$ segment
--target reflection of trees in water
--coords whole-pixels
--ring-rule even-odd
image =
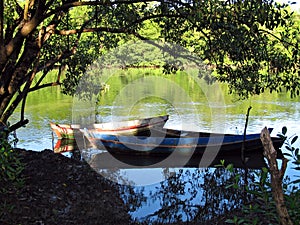
[[[147,196],[145,196],[143,187],[138,189],[134,189],[132,186],[122,185],[120,188],[120,193],[123,199],[129,210],[129,212],[133,212],[137,210],[138,208],[142,207],[147,200]]]
[[[201,200],[202,205],[199,210],[195,216],[195,220],[201,222],[205,222],[208,220],[212,220],[220,216],[228,214],[237,208],[241,208],[243,204],[246,197],[242,187],[243,187],[249,183],[248,181],[253,179],[254,175],[247,173],[247,180],[243,179],[245,175],[245,169],[234,169],[232,173],[224,168],[219,168],[214,170],[209,170],[204,174],[203,178],[204,182],[200,186],[203,193]],[[240,188],[234,188],[232,184],[237,184]]]
[[[203,192],[200,188],[202,181],[203,170],[197,169],[179,169],[179,171],[175,173],[166,180],[160,183],[160,187],[153,191],[150,197],[154,201],[159,200],[161,208],[156,211],[150,215],[148,215],[146,219],[150,222],[154,221],[159,223],[168,222],[170,223],[184,220],[188,220],[192,219],[197,212],[200,205],[199,192]]]
[[[147,223],[177,223],[183,221],[195,221],[200,224],[207,223],[211,220],[216,221],[217,218],[232,218],[231,213],[240,210],[245,204],[251,200],[251,196],[245,192],[243,187],[247,186],[253,190],[253,185],[247,185],[254,182],[256,175],[255,170],[250,170],[246,173],[246,169],[235,169],[229,171],[223,167],[211,168],[188,168],[174,169],[162,168],[162,172],[166,179],[154,186],[136,187],[134,185],[125,174],[123,170],[116,167],[109,169],[104,169],[102,164],[106,161],[98,161],[94,158],[90,161],[90,165],[99,173],[108,180],[113,181],[118,188],[123,199],[128,208],[129,212],[138,217]],[[137,215],[140,212],[144,213],[149,211],[149,215]],[[239,187],[235,189],[233,184]],[[128,185],[119,185],[122,183]]]
[[[199,223],[205,223],[221,216],[229,214],[231,211],[242,207],[246,196],[242,189],[236,189],[233,187],[227,188],[236,182],[241,187],[246,183],[242,178],[246,171],[242,169],[235,169],[233,173],[223,168],[219,168],[217,169],[180,169],[165,181],[161,182],[159,186],[146,197],[153,201],[157,201],[160,203],[160,207],[153,213],[145,218],[147,223],[155,222],[156,223],[173,223],[183,221],[196,221]],[[247,179],[248,181],[253,179],[255,175],[252,172]]]

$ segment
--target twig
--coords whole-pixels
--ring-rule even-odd
[[[250,111],[252,108],[252,106],[249,106],[247,112],[246,116],[246,120],[244,130],[244,134],[242,147],[241,152],[241,158],[244,165],[245,163],[245,146],[246,136],[246,132],[248,124],[249,117]]]

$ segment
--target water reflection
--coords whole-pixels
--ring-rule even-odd
[[[195,170],[181,169],[172,170],[173,175],[164,181],[150,187],[142,187],[147,195],[147,200],[143,205],[143,206],[132,212],[133,217],[138,217],[139,219],[148,223],[177,223],[183,221],[195,221],[200,224],[206,223],[208,221],[226,214],[237,207],[241,207],[243,203],[243,199],[247,197],[244,192],[231,188],[226,188],[228,185],[233,183],[235,179],[235,175],[238,174],[243,176],[245,173],[245,169],[239,169],[235,170],[235,173],[231,173],[223,168],[213,169],[199,169],[201,168]],[[248,175],[247,180],[253,179],[253,175]],[[135,187],[135,190],[139,193],[140,189]],[[242,181],[240,185],[247,183],[246,181]],[[166,173],[170,172],[167,168]]]
[[[78,147],[76,142],[75,139],[58,139],[54,146],[54,139],[52,144],[54,153],[59,154],[61,154],[74,159],[81,160],[81,154]]]
[[[225,186],[233,181],[233,175],[221,168],[214,168],[204,169],[197,166],[198,159],[191,159],[183,168],[176,168],[183,163],[174,161],[164,167],[155,168],[154,163],[163,160],[158,158],[138,159],[114,156],[115,160],[119,165],[112,167],[108,159],[107,152],[91,148],[87,151],[82,153],[75,147],[73,151],[66,151],[72,147],[68,146],[56,146],[56,152],[78,159],[84,158],[95,162],[103,176],[118,183],[129,184],[134,184],[144,179],[144,183],[149,185],[139,186],[120,185],[120,192],[130,207],[132,217],[139,220],[165,222],[180,220],[187,220],[197,219],[200,223],[218,215],[223,214],[234,208],[240,208],[245,200],[245,194],[234,189],[226,189]],[[115,105],[116,97],[124,87],[138,79],[142,83],[146,79],[140,79],[140,74],[131,74],[124,76],[111,76],[107,82],[110,86],[110,91],[99,96],[97,108],[97,121],[102,122],[117,120],[127,120],[129,116],[147,117],[157,114],[170,114],[170,119],[165,127],[176,129],[194,128],[201,131],[213,131],[212,123],[217,124],[217,128],[222,127],[229,133],[239,133],[243,132],[245,121],[245,113],[250,104],[252,108],[247,132],[259,132],[265,126],[274,128],[272,135],[276,135],[284,125],[288,127],[288,136],[300,133],[299,127],[300,113],[300,97],[291,100],[287,93],[267,93],[257,96],[253,96],[250,100],[242,101],[235,101],[234,97],[227,94],[229,88],[225,85],[220,86],[225,92],[221,95],[216,95],[215,86],[207,86],[207,89],[202,89],[188,76],[177,75],[171,76],[165,76],[172,84],[176,83],[189,95],[192,101],[178,103],[176,109],[167,101],[163,101],[158,98],[146,98],[136,102],[129,114],[126,105]],[[73,119],[73,108],[74,102],[71,97],[62,95],[59,89],[53,87],[48,89],[40,90],[29,94],[27,99],[26,116],[30,121],[27,127],[18,130],[18,147],[39,151],[51,148],[51,133],[49,121],[55,121],[59,123],[71,123]],[[225,162],[233,162],[236,168],[235,173],[243,177],[248,176],[247,180],[255,178],[255,168],[263,166],[257,160],[264,164],[264,160],[256,156],[250,156],[248,162],[249,174],[243,169],[239,155],[234,158],[226,158]],[[215,113],[212,117],[212,112],[221,107],[216,103],[224,96],[226,113],[219,115]],[[124,101],[129,101],[128,96],[132,98],[137,94],[135,89],[125,88]],[[157,93],[161,93],[166,87],[161,88],[159,79],[152,85],[157,89]],[[294,178],[299,171],[288,169],[286,174]],[[132,168],[137,163],[153,167],[145,169]],[[213,100],[208,103],[203,93],[207,93]],[[79,111],[85,114],[86,109],[78,105]],[[14,120],[18,121],[20,115],[16,113]],[[247,184],[243,178],[240,185]],[[179,94],[173,98],[181,99]],[[295,146],[300,146],[299,140]],[[191,109],[195,109],[196,115]],[[219,163],[216,158],[215,163]]]
[[[196,221],[199,223],[205,223],[213,219],[226,215],[236,208],[241,208],[243,204],[251,199],[242,189],[228,188],[226,187],[238,182],[238,186],[249,186],[255,179],[257,171],[266,165],[262,153],[254,153],[248,154],[246,163],[243,163],[240,156],[221,155],[216,158],[209,168],[199,168],[199,163],[202,156],[193,156],[183,168],[181,161],[176,161],[159,168],[156,167],[158,161],[162,161],[164,159],[158,156],[154,157],[119,155],[112,155],[105,151],[90,148],[86,151],[82,151],[82,155],[94,169],[108,179],[120,184],[119,189],[124,202],[127,204],[133,219],[147,224],[156,223],[174,223],[192,221]],[[53,151],[57,153],[71,152],[73,157],[80,157],[80,152],[74,140],[57,141]],[[222,166],[218,166],[221,160],[225,160],[225,166],[232,163],[235,168],[233,173],[227,170]],[[135,167],[137,161],[147,166],[143,169]],[[153,176],[160,176],[161,182],[152,182]],[[144,179],[146,185],[135,186],[140,179]],[[112,163],[108,160],[112,157],[120,163],[117,165]],[[236,180],[237,175],[241,179]]]

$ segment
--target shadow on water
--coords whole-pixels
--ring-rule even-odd
[[[158,171],[164,177],[161,181],[147,185],[135,186],[133,182],[132,185],[119,185],[121,195],[124,201],[128,206],[129,212],[134,220],[148,224],[160,223],[159,224],[187,222],[191,221],[203,224],[208,224],[212,221],[219,221],[218,223],[235,210],[240,209],[247,202],[251,200],[251,196],[245,193],[242,188],[237,189],[232,187],[232,184],[237,183],[241,187],[250,187],[253,182],[257,177],[258,170],[266,166],[262,152],[248,154],[246,163],[243,163],[240,156],[222,155],[217,156],[208,168],[199,168],[199,162],[202,156],[193,156],[183,167],[180,160],[169,162],[157,169],[157,162],[163,161],[164,157],[143,156],[113,155],[105,151],[95,151],[94,154],[90,155],[88,159],[84,157],[95,170],[105,177],[118,183],[130,184],[130,179],[126,176],[126,172],[132,173],[138,177],[140,171],[147,180],[147,174],[153,174]],[[54,147],[54,153],[66,154],[70,157],[77,159],[81,159],[82,155],[76,144],[75,140],[59,140]],[[235,169],[230,172],[225,167],[229,164],[233,164]],[[136,166],[136,162],[139,162],[139,166],[146,165],[144,169],[140,167],[137,173]],[[220,160],[225,160],[225,164],[220,167]],[[113,164],[109,160],[116,159]],[[236,180],[237,175],[240,179]],[[115,164],[116,160],[119,164]]]

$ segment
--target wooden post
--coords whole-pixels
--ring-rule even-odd
[[[283,190],[282,186],[282,182],[287,165],[288,160],[287,159],[283,157],[282,162],[282,166],[280,170],[278,168],[277,159],[276,161],[277,156],[277,152],[274,148],[268,129],[265,127],[262,131],[260,137],[261,140],[264,148],[264,155],[267,159],[271,176],[271,181],[272,193],[276,206],[277,212],[279,216],[280,222],[283,225],[293,225],[293,222],[291,220],[289,215],[285,204]]]

